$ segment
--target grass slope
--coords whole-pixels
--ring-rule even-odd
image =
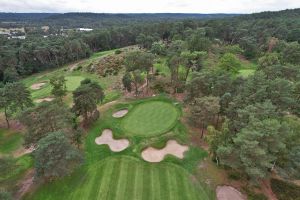
[[[178,118],[179,114],[177,109],[170,103],[159,101],[152,101],[148,102],[142,103],[138,105],[126,116],[122,122],[122,128],[124,128],[126,135],[134,135],[145,136],[147,137],[161,134],[166,132],[172,128],[175,124]]]
[[[15,133],[11,131],[4,129],[0,129],[0,154],[8,154],[16,150],[22,145],[23,139],[22,135],[18,133]]]
[[[51,183],[48,188],[44,188],[38,191],[32,199],[36,200],[40,199],[47,200],[53,200],[58,198],[62,199],[79,200],[86,199],[93,200],[111,200],[109,199],[122,200],[129,199],[136,200],[166,199],[179,200],[205,200],[209,199],[207,195],[198,182],[190,178],[190,174],[182,168],[170,163],[149,164],[132,157],[126,156],[117,156],[107,158],[89,167],[84,177],[77,176],[76,183],[73,179],[67,178],[62,181]]]

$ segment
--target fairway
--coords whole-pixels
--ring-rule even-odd
[[[135,158],[127,156],[120,156],[116,157],[111,157],[101,161],[89,167],[84,177],[80,176],[75,177],[78,180],[68,179],[59,183],[49,185],[40,189],[32,199],[54,200],[58,197],[61,199],[80,200],[84,199],[95,200],[153,200],[151,199],[164,200],[209,200],[208,196],[199,183],[191,178],[191,175],[182,168],[170,163],[151,164],[147,164]]]
[[[125,132],[125,135],[132,136],[145,136],[145,137],[157,135],[164,133],[170,130],[175,124],[177,120],[179,115],[179,111],[171,103],[160,101],[148,101],[150,102],[145,102],[137,105],[126,115],[122,121],[122,125],[121,125]]]

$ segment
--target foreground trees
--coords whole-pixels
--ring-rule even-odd
[[[77,167],[83,160],[82,154],[75,148],[71,145],[66,137],[63,132],[51,132],[53,133],[48,133],[48,135],[40,140],[38,142],[37,148],[34,153],[35,161],[35,166],[37,177],[41,178],[41,177],[48,181],[50,181],[56,178],[62,177],[67,175],[71,173],[73,169]]]
[[[5,120],[6,118],[7,127],[10,128],[9,117],[14,114],[20,111],[23,111],[24,109],[33,105],[31,98],[31,95],[27,88],[21,83],[19,82],[15,82],[13,83],[8,83],[2,88],[0,88],[0,108],[4,109]]]
[[[40,104],[36,107],[31,108],[23,112],[19,119],[20,119],[21,123],[27,127],[27,132],[25,136],[25,146],[32,146],[30,145],[36,146],[39,140],[44,137],[50,132],[62,131],[63,129],[67,134],[72,132],[74,114],[70,112],[69,108],[66,107],[62,102],[58,101],[54,101],[50,102],[44,102]]]
[[[73,92],[73,98],[74,104],[72,108],[72,110],[76,115],[77,116],[82,116],[84,121],[83,120],[84,125],[87,125],[98,118],[99,117],[99,113],[97,109],[97,105],[98,103],[103,101],[105,96],[103,90],[99,84],[90,80],[91,79],[86,79],[82,81],[80,86]]]

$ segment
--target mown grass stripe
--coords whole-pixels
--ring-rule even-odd
[[[126,181],[126,188],[125,192],[126,190],[124,197],[126,199],[134,199],[134,190],[135,192],[134,188],[136,187],[135,182],[136,172],[138,165],[139,164],[129,162],[130,166],[130,170],[128,170],[126,174],[127,174]]]
[[[170,200],[174,200],[177,199],[177,195],[175,194],[176,192],[176,186],[174,186],[174,181],[172,179],[172,172],[171,174],[170,169],[169,167],[166,171],[167,183],[168,184],[169,198]]]
[[[108,184],[109,186],[109,188],[107,200],[110,200],[115,198],[115,195],[117,191],[117,186],[118,180],[120,177],[121,168],[122,164],[122,160],[119,160],[119,162],[117,162],[110,180]]]
[[[179,195],[179,199],[186,200],[190,200],[194,199],[193,194],[191,193],[194,193],[190,191],[190,186],[189,188],[188,183],[184,176],[184,173],[180,172],[176,174],[177,185],[178,189],[180,189]]]
[[[127,182],[126,180],[128,171],[130,171],[129,168],[129,164],[132,164],[127,162],[129,161],[125,161],[127,160],[122,159],[120,165],[121,165],[120,170],[121,171],[119,177],[118,182],[116,183],[117,185],[115,193],[115,198],[113,199],[120,200],[124,200],[124,196],[125,192],[126,184],[123,184]]]
[[[134,183],[135,187],[136,185],[134,193],[134,198],[132,199],[137,200],[142,200],[143,194],[143,165],[141,164],[136,165],[138,166],[136,170],[136,174]]]
[[[88,189],[89,194],[88,199],[94,199],[96,195],[97,197],[98,195],[99,189],[102,182],[103,176],[104,178],[104,173],[107,169],[108,163],[104,163],[104,164],[98,167],[97,168],[96,173],[93,174],[94,176],[90,184],[92,184],[92,186],[89,191]]]
[[[111,160],[109,163],[108,161],[109,165],[107,167],[107,171],[104,171],[103,174],[102,182],[100,186],[98,191],[98,195],[96,199],[99,200],[103,200],[107,199],[107,196],[110,189],[109,184],[108,184],[112,177],[114,171],[117,166],[117,160]]]
[[[150,200],[151,198],[151,177],[150,170],[149,170],[151,166],[149,165],[144,165],[143,168],[143,197],[142,195],[143,199],[144,200],[148,200],[148,199]]]
[[[152,199],[153,200],[160,200],[161,198],[161,185],[159,179],[159,168],[156,166],[152,166],[151,168],[152,172],[151,181],[152,188],[151,193],[153,194]]]
[[[167,170],[165,166],[159,165],[161,166],[157,166],[160,168],[159,173],[159,181],[161,190],[160,194],[161,198],[162,199],[166,200],[169,199],[169,192],[167,179],[166,174],[166,170]]]

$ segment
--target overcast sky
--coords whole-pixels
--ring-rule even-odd
[[[250,13],[264,11],[272,11],[281,10],[289,8],[300,8],[300,0],[0,0],[0,12],[61,12],[86,12],[109,13],[188,13]]]

